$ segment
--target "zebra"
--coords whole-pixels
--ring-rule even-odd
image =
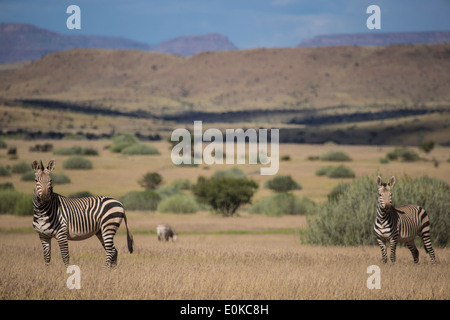
[[[127,225],[127,220],[123,206],[120,202],[112,198],[103,196],[94,196],[79,198],[68,198],[53,192],[51,173],[55,167],[55,161],[51,160],[45,169],[41,159],[40,163],[33,161],[32,166],[35,173],[35,183],[33,201],[34,210],[33,227],[38,233],[43,249],[45,265],[49,265],[51,258],[51,239],[55,238],[59,245],[63,262],[66,268],[69,264],[68,240],[84,240],[96,234],[106,252],[106,258],[105,267],[111,267],[116,266],[118,253],[114,246],[113,237],[124,218],[127,232],[127,244],[129,252],[133,253],[133,237]]]
[[[164,239],[167,241],[168,241],[171,237],[173,242],[177,241],[177,233],[173,230],[171,226],[167,224],[161,224],[157,226],[157,230],[158,240],[160,241]]]
[[[401,242],[405,243],[411,252],[413,257],[414,263],[418,263],[419,257],[419,252],[413,240],[418,236],[422,239],[426,251],[430,256],[432,263],[436,264],[435,254],[431,245],[430,232],[430,225],[429,218],[426,212],[422,207],[411,204],[395,207],[392,205],[392,195],[391,190],[395,184],[396,180],[393,175],[388,184],[382,183],[382,179],[379,175],[376,180],[378,189],[378,197],[377,214],[374,225],[377,241],[381,250],[383,263],[387,263],[386,243],[389,242],[391,251],[390,261],[395,264],[397,242]]]

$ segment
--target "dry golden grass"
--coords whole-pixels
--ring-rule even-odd
[[[116,238],[116,245],[119,251],[119,261],[116,270],[106,270],[101,267],[104,262],[104,252],[96,238],[70,244],[71,264],[79,265],[81,272],[81,290],[69,290],[66,285],[68,277],[56,245],[54,245],[52,263],[48,268],[44,266],[40,244],[36,234],[0,233],[0,299],[201,299],[386,299],[448,299],[450,290],[448,268],[450,249],[436,249],[440,264],[432,266],[421,250],[422,260],[417,266],[412,263],[409,251],[402,247],[398,249],[398,262],[394,265],[381,265],[379,248],[375,247],[318,247],[301,245],[295,234],[234,235],[212,234],[181,235],[177,243],[158,242],[155,235],[135,235],[136,251],[131,255],[126,252],[125,235],[119,234]],[[381,290],[371,290],[366,287],[367,267],[374,264],[381,266]]]

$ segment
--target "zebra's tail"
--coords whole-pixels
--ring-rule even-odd
[[[125,212],[124,213],[124,219],[127,232],[127,243],[128,249],[130,253],[133,253],[134,249],[134,247],[133,249],[134,243],[133,236],[129,228],[128,229],[127,218]]]

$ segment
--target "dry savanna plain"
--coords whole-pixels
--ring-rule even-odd
[[[420,247],[420,263],[414,266],[409,250],[403,246],[397,248],[397,264],[382,264],[378,246],[314,246],[301,243],[299,233],[308,224],[304,215],[273,217],[248,213],[248,205],[241,208],[236,216],[226,218],[205,210],[192,214],[177,214],[154,211],[127,211],[128,222],[134,236],[135,250],[131,255],[126,248],[126,233],[123,224],[115,239],[119,255],[117,268],[111,270],[103,269],[105,254],[96,237],[83,241],[69,243],[72,264],[80,267],[80,289],[69,289],[67,284],[70,274],[66,273],[57,244],[53,241],[51,264],[45,268],[40,240],[31,227],[32,216],[0,215],[0,299],[220,299],[271,299],[450,299],[450,248],[435,248],[438,264],[433,266],[424,251]],[[56,160],[56,172],[63,172],[72,179],[70,184],[55,185],[53,191],[65,195],[81,191],[120,197],[134,190],[143,190],[137,182],[145,173],[156,171],[162,174],[164,186],[179,178],[189,179],[194,184],[200,175],[208,177],[217,171],[231,168],[226,165],[200,165],[196,167],[175,167],[170,160],[170,144],[164,141],[145,142],[156,147],[161,154],[149,156],[111,153],[106,147],[111,144],[111,140],[47,140],[38,143],[52,143],[55,149],[76,145],[97,149],[100,155],[89,157],[93,164],[92,170],[63,170],[62,163],[68,157],[45,152],[31,152],[29,148],[38,142],[32,141],[5,139],[9,146],[16,146],[18,158],[13,159],[6,154],[6,149],[0,149],[0,165],[7,167],[22,161],[30,163],[34,160]],[[338,183],[352,179],[334,179],[314,175],[317,168],[331,163],[307,160],[331,150],[342,150],[354,160],[348,164],[356,172],[356,178],[369,175],[374,178],[374,197],[376,197],[375,179],[378,173],[386,179],[392,175],[418,177],[426,175],[450,182],[450,147],[436,146],[429,155],[415,149],[425,160],[411,163],[393,161],[383,164],[378,160],[395,147],[364,146],[280,144],[280,156],[289,155],[290,160],[280,162],[279,174],[291,175],[303,188],[292,192],[299,196],[305,196],[318,203],[326,201],[327,195]],[[259,188],[254,197],[254,201],[268,196],[273,192],[262,187],[270,177],[259,175],[260,165],[245,164],[238,167],[249,177],[258,182]],[[177,242],[158,242],[155,230],[159,223],[170,223],[179,234]],[[33,182],[21,181],[20,175],[13,174],[9,177],[0,177],[0,183],[12,182],[17,190],[29,194],[33,192]],[[367,282],[371,274],[366,271],[371,264],[380,266],[380,289],[368,289]]]

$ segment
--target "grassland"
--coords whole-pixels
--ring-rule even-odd
[[[129,254],[126,249],[125,229],[121,227],[115,241],[119,252],[119,264],[115,270],[108,271],[101,268],[104,262],[104,252],[96,238],[70,243],[71,263],[81,267],[81,290],[70,290],[65,286],[68,275],[62,263],[58,246],[54,241],[52,262],[48,269],[44,267],[41,245],[31,226],[32,217],[0,216],[0,299],[288,299],[448,299],[450,291],[448,269],[450,258],[450,248],[434,248],[440,264],[433,266],[422,248],[420,264],[414,265],[409,251],[404,247],[398,247],[396,265],[381,265],[379,247],[327,247],[300,244],[298,233],[307,224],[305,216],[271,217],[249,214],[245,206],[236,217],[224,218],[206,211],[190,214],[167,214],[156,212],[128,211],[128,220],[135,239],[135,253]],[[215,172],[231,167],[217,165],[179,168],[171,164],[169,143],[161,141],[151,143],[162,154],[151,156],[130,156],[112,153],[104,147],[111,145],[111,140],[47,140],[38,143],[53,143],[54,149],[75,146],[98,149],[99,156],[89,157],[95,167],[91,170],[62,170],[62,162],[68,157],[41,152],[31,152],[29,148],[38,142],[6,139],[8,146],[16,146],[18,157],[13,159],[6,154],[6,149],[0,149],[0,165],[7,166],[23,161],[56,159],[56,171],[65,173],[73,181],[69,184],[55,186],[54,191],[63,194],[87,190],[94,194],[107,194],[118,198],[130,191],[141,189],[137,181],[147,172],[158,171],[167,184],[178,178],[185,178],[194,183],[199,175],[210,176]],[[318,177],[313,173],[318,167],[334,163],[323,161],[310,161],[308,157],[319,156],[330,150],[343,150],[354,160],[349,163],[358,178],[365,175],[375,176],[408,175],[415,177],[426,175],[450,182],[450,148],[438,146],[428,155],[415,149],[424,160],[412,163],[398,162],[380,163],[378,159],[385,156],[393,147],[281,144],[280,155],[289,155],[291,160],[280,162],[280,174],[289,174],[302,185],[302,190],[293,191],[297,196],[306,196],[317,202],[324,202],[327,195],[338,183],[350,180]],[[271,194],[270,190],[262,188],[266,180],[272,178],[259,175],[259,165],[239,165],[240,169],[259,183],[260,188],[254,197],[255,201]],[[159,243],[156,238],[155,226],[163,222],[171,224],[179,233],[179,242]],[[381,269],[381,290],[369,290],[365,284],[369,275],[365,272],[369,265],[379,265]],[[0,183],[12,182],[17,190],[31,195],[34,183],[21,181],[18,174],[0,178]],[[431,158],[439,162],[437,168]]]

